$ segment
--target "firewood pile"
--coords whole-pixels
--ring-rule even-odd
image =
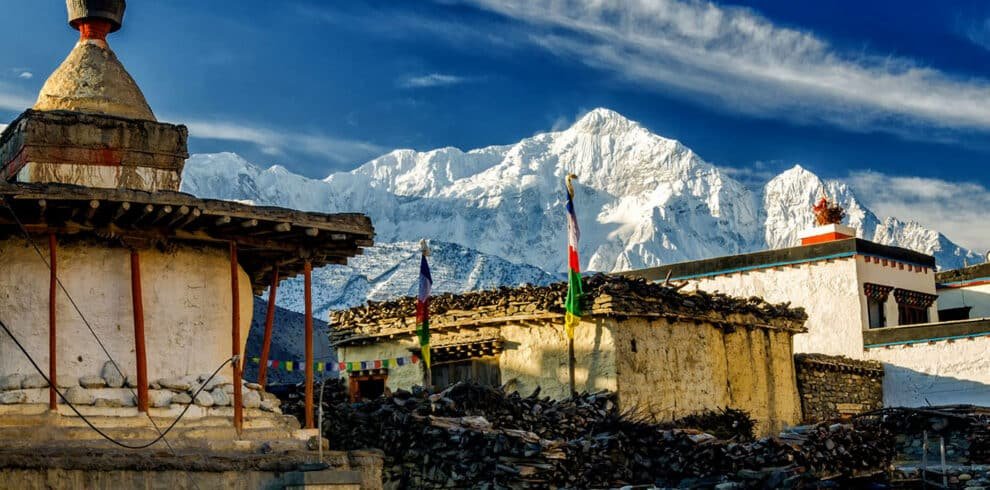
[[[324,433],[334,450],[381,448],[386,454],[384,477],[387,488],[607,488],[646,484],[711,488],[721,483],[736,482],[739,488],[805,488],[822,478],[841,478],[881,472],[891,464],[893,439],[875,419],[864,419],[853,424],[818,425],[798,428],[775,437],[753,440],[753,421],[743,412],[728,410],[700,414],[673,422],[656,424],[619,411],[613,393],[584,394],[558,402],[544,397],[505,393],[501,389],[461,383],[439,392],[397,390],[392,396],[357,404],[347,403],[342,384],[328,385],[324,405]],[[297,394],[286,401],[286,413],[302,414]]]
[[[630,316],[661,313],[698,319],[710,319],[715,323],[724,322],[728,316],[748,316],[762,323],[795,323],[794,330],[800,330],[807,317],[803,309],[793,308],[788,304],[771,304],[758,297],[740,298],[702,291],[682,292],[679,288],[638,278],[598,274],[584,278],[584,308],[587,312]],[[562,282],[546,286],[501,287],[497,289],[456,294],[446,293],[433,296],[429,304],[435,325],[442,326],[444,320],[456,321],[484,317],[506,317],[536,313],[562,313],[568,284]],[[407,327],[412,328],[415,324],[404,321],[415,316],[416,297],[405,297],[396,300],[380,302],[369,301],[366,305],[345,310],[332,312],[330,321],[335,326],[330,340],[336,344],[357,336],[378,334],[382,329]]]

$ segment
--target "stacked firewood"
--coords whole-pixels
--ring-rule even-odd
[[[866,419],[854,425],[823,425],[799,428],[774,438],[752,439],[753,422],[744,412],[730,410],[705,413],[664,424],[651,423],[620,412],[613,393],[584,394],[558,402],[535,394],[527,396],[478,385],[458,384],[438,393],[398,390],[390,397],[354,404],[346,403],[340,383],[327,387],[324,428],[333,449],[346,450],[380,448],[386,453],[385,478],[387,488],[573,488],[616,487],[635,484],[690,485],[703,489],[722,483],[737,482],[740,488],[797,488],[822,478],[841,478],[881,471],[889,465],[894,442],[880,425]],[[301,412],[298,401],[288,400],[286,413]]]
[[[710,318],[715,321],[730,315],[749,315],[762,323],[780,320],[804,321],[807,317],[803,309],[793,308],[788,304],[771,304],[758,297],[740,298],[701,291],[683,292],[678,288],[666,284],[619,276],[598,274],[584,278],[584,310],[628,315],[666,313],[694,318]],[[446,293],[433,296],[430,303],[431,314],[438,318],[448,314],[484,315],[501,316],[541,312],[562,314],[568,285],[562,282],[544,286],[501,287],[497,289],[456,294]],[[369,301],[366,305],[345,310],[332,312],[330,321],[334,326],[331,341],[337,343],[362,334],[374,334],[385,325],[416,315],[416,297],[405,297],[393,301],[377,302]]]

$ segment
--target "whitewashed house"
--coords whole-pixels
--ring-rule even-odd
[[[990,317],[990,271],[990,264],[937,274],[933,256],[902,248],[883,245],[857,238],[855,229],[835,223],[812,228],[799,236],[801,243],[793,247],[675,264],[624,273],[657,281],[688,281],[688,288],[739,296],[759,296],[770,302],[787,302],[806,309],[808,332],[794,336],[794,352],[819,353],[884,362],[884,401],[888,406],[963,403],[990,404]]]

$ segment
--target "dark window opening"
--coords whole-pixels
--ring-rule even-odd
[[[885,315],[885,306],[886,302],[875,298],[868,298],[868,305],[869,327],[872,328],[882,328],[887,326]]]
[[[950,308],[938,311],[938,315],[939,321],[945,322],[946,321],[953,321],[966,320],[970,318],[970,311],[973,307],[966,307]]]
[[[638,352],[637,347],[637,343],[635,339],[632,339],[631,342],[631,351],[634,353]]]
[[[434,387],[441,389],[460,382],[472,382],[488,386],[497,387],[501,385],[500,369],[497,357],[483,357],[442,363],[435,363],[431,368],[431,380]]]
[[[366,375],[352,375],[350,378],[350,395],[353,402],[367,400],[371,400],[384,396],[386,389],[387,374],[368,374]]]
[[[928,309],[920,307],[908,305],[899,305],[899,325],[908,325],[928,323],[929,321]]]

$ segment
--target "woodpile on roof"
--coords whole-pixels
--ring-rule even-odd
[[[882,362],[871,360],[860,360],[854,359],[844,356],[834,356],[816,353],[802,353],[800,354],[795,354],[795,362],[799,364],[811,365],[820,370],[834,371],[839,372],[849,372],[872,375],[877,375],[882,376],[884,371]]]
[[[644,280],[612,275],[599,274],[584,278],[584,310],[586,314],[619,317],[651,317],[710,323],[724,327],[753,326],[804,332],[803,322],[808,318],[802,308],[793,308],[788,304],[771,304],[759,297],[741,298],[701,291],[683,292],[676,288]],[[519,320],[535,320],[562,317],[567,284],[561,282],[545,286],[528,285],[457,294],[445,293],[431,297],[431,329],[501,323]],[[374,338],[413,332],[415,325],[416,297],[405,297],[393,301],[377,302],[369,301],[366,305],[331,313],[332,342],[338,345],[354,342],[368,341]]]
[[[95,188],[63,184],[0,183],[0,196],[10,207],[0,205],[0,237],[14,237],[23,235],[18,221],[33,235],[56,234],[62,240],[73,237],[102,240],[122,246],[138,248],[155,246],[166,250],[179,243],[223,247],[232,242],[237,244],[239,262],[251,278],[254,291],[259,292],[268,286],[270,272],[275,264],[279,265],[280,277],[285,278],[301,273],[307,259],[316,267],[329,264],[344,264],[347,258],[361,253],[363,248],[373,245],[374,229],[369,218],[361,214],[322,214],[218,200],[196,198],[190,194],[168,191],[151,192],[125,189]]]

